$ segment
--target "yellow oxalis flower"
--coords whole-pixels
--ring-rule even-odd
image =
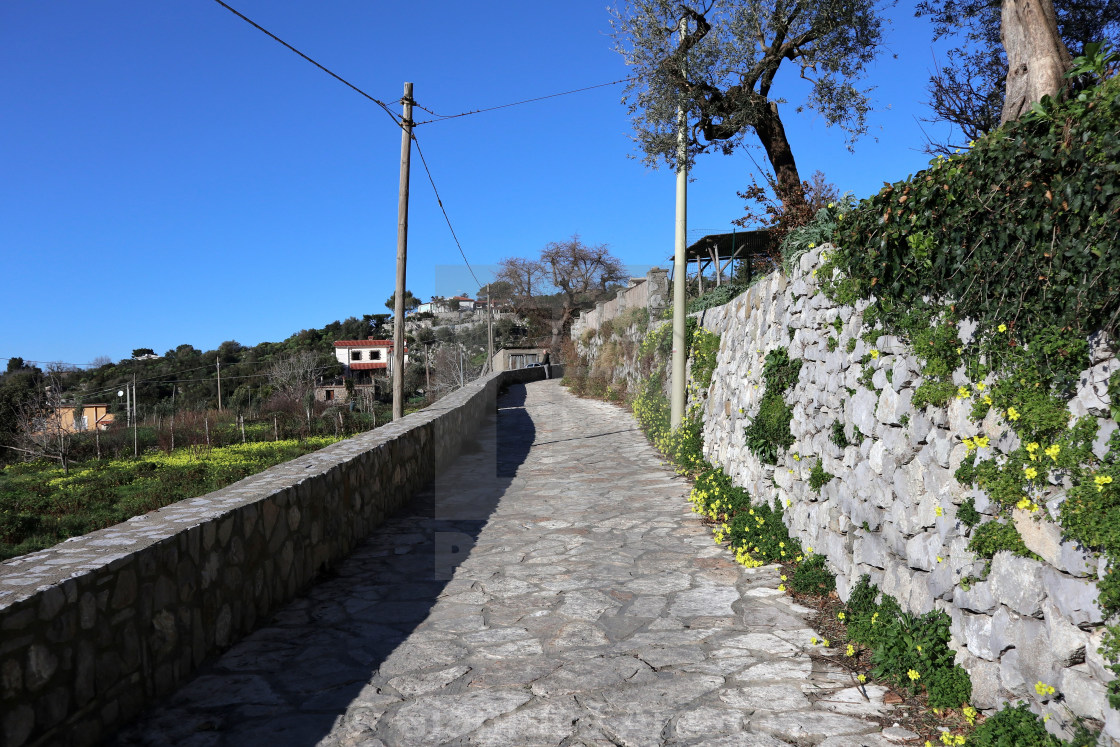
[[[1103,492],[1105,486],[1113,482],[1113,477],[1106,475],[1098,475],[1094,477],[1094,482],[1097,487],[1098,492]]]
[[[871,349],[870,352],[872,359],[876,359],[878,358],[880,354],[878,350],[876,349]]]
[[[1048,456],[1055,462],[1061,450],[1061,445],[1055,444],[1044,450],[1044,453]]]
[[[935,508],[935,515],[939,517],[943,516],[943,509],[939,506]]]
[[[866,677],[865,675],[861,673],[861,674],[857,675],[857,680],[861,683],[865,683],[866,681]]]
[[[967,398],[971,396],[971,394],[967,387],[962,385],[958,387],[957,395],[958,399],[963,399]]]
[[[1032,480],[1036,478],[1038,474],[1037,470],[1033,467],[1024,467],[1024,474],[1028,480]]]
[[[998,329],[998,332],[1003,333],[1007,331],[1007,326],[1004,324],[1000,324],[997,329]]]
[[[850,657],[854,656],[855,650],[854,646],[852,644],[848,644],[846,650],[846,656]]]
[[[912,681],[916,681],[916,680],[920,679],[921,675],[918,671],[913,669],[909,669],[907,673],[908,678]]]
[[[1009,407],[1007,411],[1007,419],[1013,421],[1018,420],[1021,416],[1015,407]]]

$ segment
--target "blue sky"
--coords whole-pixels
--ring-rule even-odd
[[[120,360],[139,346],[163,352],[185,342],[207,351],[228,339],[251,345],[362,313],[383,313],[394,282],[400,132],[382,110],[209,0],[4,0],[0,5],[0,172],[0,256],[5,280],[0,298],[0,357],[85,363],[100,355]],[[463,248],[481,279],[504,256],[535,256],[546,243],[579,233],[586,243],[606,243],[629,266],[666,265],[673,248],[674,175],[636,161],[620,85],[419,127],[416,133]],[[413,81],[417,102],[447,115],[616,80],[629,74],[608,35],[609,17],[602,0],[508,4],[457,1],[388,3],[365,0],[237,0],[229,4],[396,110],[404,81]],[[932,56],[930,27],[906,1],[891,10],[886,52],[872,70],[876,107],[868,134],[848,153],[841,133],[814,116],[794,115],[796,72],[784,71],[777,80],[792,100],[782,111],[803,178],[820,169],[842,189],[864,196],[927,165],[919,123]],[[407,286],[419,296],[476,290],[465,271],[414,149]],[[689,200],[689,232],[726,229],[744,210],[736,192],[748,185],[755,165],[744,152],[703,157],[693,172]]]

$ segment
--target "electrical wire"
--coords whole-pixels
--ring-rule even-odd
[[[434,119],[417,122],[415,126],[454,119],[472,115],[535,102],[557,97],[578,93],[632,81],[630,77],[614,81],[532,98],[505,104],[473,110],[452,115],[441,115],[416,103],[415,107],[434,115]]]
[[[449,217],[441,199],[433,177],[414,131],[411,138],[416,143],[416,148],[431,185],[439,206],[442,212],[451,234],[468,270],[474,279],[480,291],[483,285],[479,280],[469,262],[453,227]]]
[[[393,112],[386,103],[372,96],[348,81],[266,29],[221,0],[213,0],[218,4],[315,66],[358,93],[376,104],[390,116],[394,123],[400,126],[401,117]]]

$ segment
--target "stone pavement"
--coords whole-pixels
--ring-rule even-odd
[[[891,726],[881,687],[860,687],[845,670],[807,652],[812,648],[806,610],[778,590],[778,569],[738,567],[688,508],[688,483],[661,464],[627,412],[606,403],[577,399],[552,380],[515,386],[499,399],[498,418],[409,511],[390,520],[333,573],[204,670],[168,702],[116,737],[119,745],[551,745],[811,745],[876,747],[908,735]]]

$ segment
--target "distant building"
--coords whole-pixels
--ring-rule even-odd
[[[84,405],[62,406],[55,415],[58,419],[58,427],[62,430],[70,433],[85,432],[93,430],[107,430],[114,421],[114,416],[108,412],[108,404],[84,404]]]
[[[503,348],[496,351],[492,363],[494,372],[513,370],[524,368],[532,363],[543,363],[546,348]]]
[[[371,390],[374,395],[388,386],[388,379],[392,375],[393,359],[393,341],[370,337],[365,340],[340,340],[333,343],[336,360],[343,365],[343,378],[330,382],[325,382],[315,388],[316,399],[323,401],[344,401],[347,397],[347,379],[355,390],[363,389]],[[405,364],[408,364],[407,348],[405,354]]]

